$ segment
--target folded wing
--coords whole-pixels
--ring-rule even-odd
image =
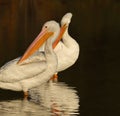
[[[1,66],[0,73],[0,81],[5,82],[14,82],[29,78],[30,78],[43,72],[44,72],[47,67],[47,65],[45,57],[43,53],[39,53],[39,52],[37,53],[33,56],[32,56],[23,62],[22,64],[18,65],[17,62],[19,61],[20,57],[13,60],[7,63],[2,67]]]

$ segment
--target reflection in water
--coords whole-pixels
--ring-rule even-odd
[[[59,83],[61,82],[57,83],[47,83],[39,87],[40,88],[35,88],[30,91],[30,93],[32,100],[38,103],[39,102],[42,106],[47,108],[52,110],[50,111],[55,114],[65,115],[70,114],[76,114],[79,107],[79,99],[77,95],[75,90],[74,89],[69,87],[63,83]],[[39,98],[36,98],[37,97]]]
[[[0,115],[3,116],[50,116],[50,112],[49,112],[43,107],[42,107],[39,105],[32,102],[30,102],[27,100],[12,100],[8,101],[4,101],[0,102]]]
[[[1,101],[0,104],[0,114],[3,116],[70,116],[71,114],[76,115],[78,114],[79,102],[79,98],[76,93],[76,89],[75,91],[74,89],[69,87],[65,84],[61,83],[47,83],[37,88],[31,89],[29,92],[30,96],[30,100],[15,100]]]

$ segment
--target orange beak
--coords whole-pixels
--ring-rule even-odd
[[[45,41],[54,34],[52,33],[54,32],[47,32],[47,30],[43,30],[36,38],[28,48],[24,54],[18,62],[18,64],[19,64],[25,60],[30,56],[36,51],[41,47],[39,46],[42,46]],[[58,37],[55,41],[52,46],[53,46],[53,50],[54,49],[61,39],[67,27],[66,24],[62,26],[60,30],[60,33]]]
[[[45,41],[54,34],[52,33],[54,32],[47,32],[47,30],[42,30],[41,32],[32,43],[25,52],[24,54],[20,59],[17,64],[19,64],[25,60],[30,56],[36,51],[41,47],[39,46],[42,46]]]
[[[53,50],[62,38],[63,35],[66,30],[67,26],[65,23],[61,28],[60,31],[60,33],[58,37],[55,41],[52,46],[53,46]]]

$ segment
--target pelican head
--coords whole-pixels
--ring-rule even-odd
[[[55,48],[57,44],[58,44],[65,32],[69,31],[68,30],[69,23],[71,22],[72,14],[73,13],[66,13],[62,18],[61,22],[61,26],[60,33],[58,37],[54,43],[53,44],[53,48]]]
[[[69,26],[70,21],[71,23],[72,13],[66,13],[62,18],[61,22],[61,26],[65,26],[63,25]]]
[[[71,21],[72,15],[72,13],[67,13],[62,17],[61,24],[60,33],[58,37],[54,43],[53,44],[53,48],[57,47],[56,46],[59,42],[64,34],[64,33],[68,31],[68,27]]]
[[[42,30],[42,31],[47,30],[49,32],[54,32],[54,33],[49,39],[51,38],[52,39],[52,43],[53,43],[59,34],[60,32],[60,27],[58,23],[56,21],[52,20],[53,21],[48,21],[43,25]]]

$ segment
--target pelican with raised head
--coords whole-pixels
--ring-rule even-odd
[[[72,13],[66,13],[62,18],[61,23],[61,27],[67,26],[66,27],[66,29],[63,35],[61,40],[58,44],[57,47],[56,44],[57,43],[54,43],[56,47],[55,48],[54,50],[57,56],[58,60],[57,72],[61,72],[62,71],[72,66],[77,60],[79,55],[80,49],[79,44],[69,35],[68,31],[69,25],[71,21],[72,15]],[[56,75],[57,73],[54,76],[53,78],[59,77]]]

